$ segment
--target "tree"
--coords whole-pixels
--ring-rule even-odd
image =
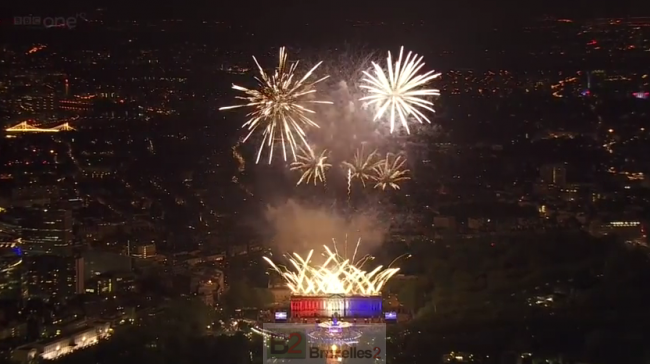
[[[425,292],[419,279],[409,279],[404,281],[401,286],[397,292],[397,296],[401,304],[407,309],[412,317],[423,306],[426,301]]]
[[[223,298],[225,304],[231,309],[250,308],[262,308],[270,306],[274,300],[273,294],[266,288],[252,287],[248,280],[244,279],[232,282],[229,287]]]

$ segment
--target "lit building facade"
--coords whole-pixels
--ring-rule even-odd
[[[143,259],[152,258],[156,256],[156,248],[155,244],[133,244],[129,243],[127,247],[127,254],[134,257]]]
[[[53,360],[77,350],[83,349],[96,344],[101,340],[109,337],[111,333],[110,323],[99,323],[94,325],[82,328],[69,334],[46,341],[38,342],[21,346],[12,351],[12,361],[23,364],[38,362],[41,360]]]
[[[72,222],[72,214],[70,210],[41,208],[31,208],[25,210],[20,217],[20,224],[22,228],[22,237],[27,255],[34,253],[40,254],[63,253],[70,253],[73,245]]]
[[[45,299],[60,299],[64,300],[85,292],[84,285],[84,262],[82,257],[50,255],[36,255],[26,257],[28,293],[30,297],[37,297]]]
[[[86,289],[86,293],[102,295],[112,295],[124,293],[131,293],[136,291],[135,276],[130,273],[105,273],[98,276],[91,280],[91,282]]]
[[[567,164],[545,164],[540,169],[540,179],[542,183],[547,184],[551,184],[557,186],[565,186],[567,182]]]
[[[292,318],[327,318],[336,315],[343,318],[362,318],[381,317],[382,313],[382,296],[356,296],[333,295],[329,296],[291,296],[291,314]]]

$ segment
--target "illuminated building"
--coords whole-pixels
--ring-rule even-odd
[[[262,257],[285,281],[286,285],[292,292],[290,300],[291,317],[299,319],[331,317],[356,318],[379,318],[383,315],[381,290],[389,279],[398,272],[400,268],[391,268],[392,264],[406,255],[401,256],[393,260],[386,268],[379,266],[371,271],[364,270],[364,263],[373,257],[367,255],[360,259],[356,259],[356,249],[362,240],[358,239],[351,259],[344,259],[339,253],[334,240],[334,249],[324,246],[326,260],[317,266],[311,263],[312,256],[315,251],[310,251],[304,258],[295,252],[289,260],[295,269],[291,270],[284,267],[280,268],[267,257]]]
[[[64,300],[85,292],[84,287],[84,258],[78,257],[51,255],[37,255],[27,257],[26,261],[27,267],[27,280],[29,296],[47,299],[51,298]]]
[[[23,209],[19,219],[22,230],[22,237],[25,245],[25,249],[28,254],[37,253],[70,253],[73,244],[72,237],[72,214],[70,210],[41,208]]]
[[[81,328],[66,335],[45,341],[41,341],[21,346],[12,351],[12,361],[23,364],[37,362],[41,360],[53,360],[77,350],[86,348],[96,344],[102,339],[108,338],[112,331],[109,323],[98,323],[94,325]]]
[[[11,192],[12,206],[21,206],[44,205],[51,203],[51,202],[59,199],[61,189],[53,185],[48,185],[30,186],[32,185],[19,188],[14,188]]]
[[[52,113],[56,111],[56,104],[57,106],[55,95],[52,93],[44,93],[40,95],[25,95],[12,100],[12,107],[35,114],[46,113]]]
[[[156,256],[156,248],[155,244],[144,244],[132,245],[129,241],[127,248],[127,255],[137,258],[147,259],[148,258],[152,258]]]
[[[378,318],[382,316],[382,296],[331,295],[329,296],[291,296],[291,314],[292,318],[320,318],[331,317],[335,315],[346,318],[369,318],[374,317]]]
[[[79,112],[89,112],[93,110],[94,106],[94,96],[90,95],[91,96],[77,97],[67,99],[63,99],[59,101],[58,105],[60,110]]]
[[[613,235],[628,241],[635,241],[646,242],[647,238],[646,228],[645,228],[644,224],[639,221],[618,221],[600,222],[594,221],[590,227],[590,232],[595,235],[599,236],[608,235]]]
[[[134,292],[136,291],[135,278],[132,273],[107,273],[96,276],[85,290],[86,293],[91,293],[101,295],[113,295],[123,293]]]
[[[540,176],[541,182],[547,184],[551,184],[557,186],[562,186],[566,185],[567,177],[567,169],[565,164],[549,164],[543,165],[540,169]]]

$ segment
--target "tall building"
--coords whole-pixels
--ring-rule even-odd
[[[68,254],[72,253],[73,242],[72,227],[72,214],[70,210],[59,209],[39,208],[35,207],[21,211],[20,216],[20,224],[22,228],[22,238],[25,248],[27,254]]]
[[[27,270],[27,278],[28,292],[30,297],[37,297],[45,299],[57,299],[66,300],[78,294],[84,293],[84,263],[82,257],[66,256],[61,256],[49,254],[30,256],[26,258]]]
[[[567,182],[567,164],[544,164],[540,169],[540,179],[542,183],[547,184],[551,184],[557,186],[565,186]]]

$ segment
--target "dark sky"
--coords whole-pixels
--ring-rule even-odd
[[[62,15],[67,12],[87,11],[91,8],[101,6],[107,8],[113,17],[139,17],[152,18],[173,16],[253,21],[262,18],[269,19],[288,20],[300,16],[324,22],[348,18],[364,18],[370,20],[413,19],[439,21],[443,20],[456,22],[459,26],[464,22],[482,22],[495,23],[507,19],[537,17],[548,15],[571,17],[640,16],[650,15],[650,0],[591,1],[587,0],[529,0],[525,1],[503,0],[335,0],[328,1],[306,0],[230,0],[226,1],[186,0],[116,0],[112,1],[100,0],[38,1],[18,1],[2,5],[14,10],[8,12],[13,15],[26,12],[37,13],[41,12]]]

